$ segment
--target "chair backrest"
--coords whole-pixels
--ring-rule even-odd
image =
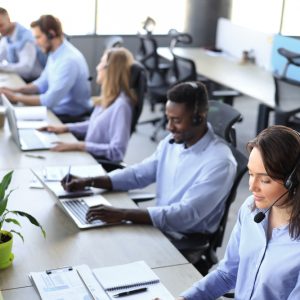
[[[295,109],[299,107],[300,95],[300,81],[298,81],[281,76],[274,72],[273,76],[275,87],[275,102],[276,106],[281,108],[283,111],[287,111],[293,109]]]
[[[237,193],[237,189],[242,178],[245,173],[246,173],[247,169],[248,160],[246,156],[241,152],[233,146],[229,144],[231,151],[237,162],[237,170],[234,182],[227,199],[225,205],[224,213],[218,228],[216,232],[215,232],[210,240],[209,250],[208,251],[211,256],[215,256],[215,252],[218,247],[222,246],[228,215],[231,204],[234,202]]]
[[[193,81],[197,80],[197,75],[196,68],[195,64],[193,60],[182,57],[179,56],[174,54],[173,61],[173,72],[176,85],[178,83],[189,81]]]
[[[157,53],[157,43],[155,39],[151,34],[147,34],[145,35],[139,34],[138,36],[140,40],[140,47],[138,56],[138,60],[143,64],[148,71],[154,71],[158,69],[159,67],[159,57]]]
[[[105,41],[105,48],[108,49],[112,48],[121,47],[123,46],[124,42],[123,38],[120,36],[110,36],[112,37],[108,37]]]
[[[236,135],[235,131],[234,124],[241,121],[242,117],[241,113],[231,106],[220,101],[210,100],[209,103],[209,109],[207,118],[209,123],[211,124],[216,134],[224,139],[225,141],[234,146],[236,146]]]
[[[145,94],[147,90],[147,82],[145,69],[140,63],[136,62],[131,66],[130,83],[130,87],[135,90],[135,91],[137,98],[137,104],[134,108],[132,119],[131,129],[131,133],[135,132],[136,125],[140,116],[142,112],[144,101]]]

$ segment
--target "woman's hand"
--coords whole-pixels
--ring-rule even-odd
[[[53,147],[49,150],[58,152],[73,151],[84,151],[85,149],[84,143],[82,142],[71,143],[59,142],[55,142]]]
[[[56,126],[48,125],[49,126],[45,126],[38,129],[40,131],[44,131],[51,132],[59,134],[68,132],[69,131],[67,126],[65,125],[60,125]]]

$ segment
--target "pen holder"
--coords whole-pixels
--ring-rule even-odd
[[[0,128],[3,128],[4,127],[5,119],[5,107],[1,106],[0,107]]]

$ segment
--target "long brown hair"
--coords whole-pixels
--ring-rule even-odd
[[[107,50],[103,55],[107,55],[107,62],[104,79],[101,85],[101,91],[100,100],[95,103],[97,104],[101,103],[102,106],[106,108],[111,105],[122,91],[130,98],[132,105],[136,104],[137,98],[134,91],[130,87],[130,70],[132,65],[134,61],[134,57],[128,49],[122,47],[120,48],[112,48]]]
[[[288,192],[288,196],[283,205],[285,207],[289,207],[291,210],[289,225],[289,232],[291,237],[295,239],[300,239],[300,168],[299,164],[300,154],[300,138],[299,133],[292,129],[281,125],[275,125],[264,130],[254,139],[247,144],[248,151],[251,152],[254,147],[260,151],[267,174],[274,180],[285,182],[293,170],[295,169],[295,175],[294,179],[296,182],[295,187]]]

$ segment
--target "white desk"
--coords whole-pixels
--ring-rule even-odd
[[[43,225],[47,235],[46,240],[42,236],[40,230],[21,218],[22,226],[21,230],[25,239],[25,244],[18,237],[14,237],[13,251],[15,258],[12,266],[0,272],[0,290],[23,287],[31,285],[27,275],[31,271],[38,271],[72,265],[87,264],[91,267],[98,267],[126,263],[137,260],[145,260],[151,268],[184,264],[188,262],[161,232],[152,226],[140,225],[124,225],[84,230],[79,230],[69,217],[57,206],[54,196],[42,189],[32,189],[28,188],[32,175],[30,170],[15,170],[11,187],[18,187],[11,196],[8,206],[11,209],[17,209],[29,212]],[[104,195],[114,206],[129,207],[136,207],[132,200],[127,197],[126,193],[109,193]],[[5,172],[0,171],[1,179]]]
[[[3,72],[1,70],[0,75],[0,87],[18,88],[23,86],[26,84],[22,78],[18,75],[13,73]]]
[[[256,99],[260,102],[256,127],[258,133],[268,126],[269,111],[275,107],[275,88],[272,73],[264,69],[253,64],[241,64],[236,61],[221,55],[212,55],[204,49],[198,48],[188,48],[175,48],[174,53],[179,56],[191,59],[195,62],[197,71],[197,73],[202,75],[213,81],[241,92],[246,95]],[[159,55],[171,60],[173,58],[169,48],[159,48],[158,51]]]
[[[244,94],[256,99],[271,107],[275,106],[274,98],[275,88],[272,76],[272,74],[264,69],[253,64],[240,64],[236,61],[230,59],[221,55],[215,56],[209,55],[206,50],[199,48],[190,48],[174,48],[174,54],[193,60],[196,65],[197,73],[202,75],[211,80],[239,91]],[[168,59],[173,59],[169,49],[170,48],[158,48],[158,54]]]

